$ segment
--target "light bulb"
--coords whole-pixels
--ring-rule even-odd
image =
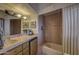
[[[23,19],[27,19],[27,17],[25,16],[23,16]]]
[[[20,18],[22,15],[20,14],[15,15]]]

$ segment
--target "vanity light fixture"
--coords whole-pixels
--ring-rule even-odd
[[[11,10],[4,10],[5,14],[7,14],[11,16],[14,16],[16,14]]]
[[[27,17],[25,16],[23,16],[23,19],[27,19]]]
[[[21,18],[23,16],[20,14],[16,14],[17,17]]]

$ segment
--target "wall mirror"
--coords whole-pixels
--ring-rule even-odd
[[[10,35],[21,34],[21,20],[19,19],[11,19],[10,22]]]
[[[29,27],[29,22],[23,22],[23,29],[28,29]]]
[[[36,28],[36,21],[31,21],[30,24],[30,28]]]

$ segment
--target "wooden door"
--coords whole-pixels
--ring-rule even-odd
[[[44,17],[44,36],[45,42],[49,42],[58,44],[62,44],[62,14],[61,10],[57,10],[57,11],[49,13],[50,14],[45,14]]]

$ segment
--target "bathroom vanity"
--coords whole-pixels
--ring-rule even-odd
[[[17,38],[13,38],[5,42],[4,45],[3,49],[0,50],[0,54],[3,55],[33,55],[37,54],[37,36],[36,35],[28,36],[24,35],[26,36],[22,35],[24,36],[21,36]]]
[[[3,39],[2,39],[4,42],[3,41],[4,45],[2,49],[0,49],[0,55],[33,55],[37,54],[37,36],[36,31],[37,33],[36,28],[36,22],[30,19],[30,17],[27,17],[27,19],[24,19],[9,15],[6,15],[5,19],[4,17],[4,25],[1,19],[0,23],[1,21],[0,25],[1,23],[0,29],[2,29],[4,33],[5,34],[2,36],[1,36]],[[4,35],[4,37],[7,37],[5,38],[3,38]]]

